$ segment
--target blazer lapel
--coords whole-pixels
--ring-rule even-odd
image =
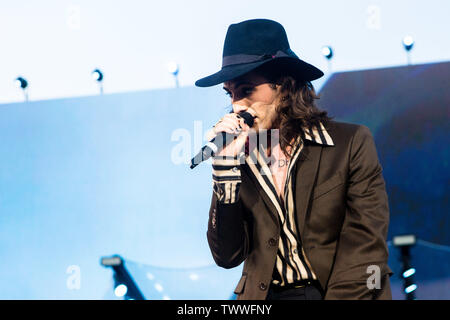
[[[249,167],[247,163],[246,165],[242,166],[246,173],[250,178],[253,182],[260,196],[263,200],[267,207],[271,217],[278,226],[279,224],[279,217],[277,213],[278,212],[275,206],[273,201],[270,199],[268,195],[261,186],[254,174]]]
[[[315,145],[305,144],[302,150],[296,165],[297,167],[296,178],[295,182],[296,212],[297,225],[300,232],[300,238],[303,234],[304,224],[307,212],[310,205],[311,197],[313,188],[316,183],[317,173],[323,146]]]

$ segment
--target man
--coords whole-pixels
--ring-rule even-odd
[[[386,239],[389,217],[388,201],[384,182],[373,139],[367,127],[333,121],[315,106],[314,101],[317,97],[310,82],[324,75],[320,70],[298,58],[290,48],[284,28],[276,21],[257,19],[230,25],[225,39],[222,70],[197,81],[196,86],[204,87],[224,83],[224,88],[232,99],[233,109],[214,126],[214,133],[225,132],[236,135],[236,139],[213,159],[213,192],[210,210],[207,237],[212,254],[219,267],[232,268],[244,262],[243,273],[235,291],[239,299],[391,299],[389,279],[391,272],[387,264],[388,254]],[[238,114],[246,111],[255,118],[251,129]]]

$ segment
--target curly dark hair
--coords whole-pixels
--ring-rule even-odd
[[[291,76],[285,76],[275,82],[280,85],[278,92],[278,103],[277,107],[278,117],[275,124],[280,130],[280,146],[285,155],[288,155],[287,147],[293,148],[292,142],[296,137],[302,133],[302,128],[312,128],[314,125],[319,131],[321,127],[320,122],[326,127],[328,123],[332,118],[328,116],[327,111],[321,110],[317,107],[315,100],[321,98],[315,92],[314,88],[311,82],[302,80],[298,81]]]
[[[327,111],[321,110],[317,107],[315,100],[319,99],[320,95],[316,94],[313,86],[310,81],[299,79],[298,75],[293,75],[287,68],[271,63],[254,70],[263,75],[271,81],[273,90],[278,84],[277,107],[278,117],[273,126],[279,128],[280,142],[281,149],[286,156],[289,156],[288,148],[293,148],[292,143],[298,136],[302,134],[303,128],[312,128],[314,125],[319,131],[321,122],[326,128],[329,122],[333,118],[328,116]]]

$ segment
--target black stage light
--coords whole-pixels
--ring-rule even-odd
[[[328,72],[331,73],[332,71],[332,66],[331,61],[333,57],[333,49],[330,47],[332,46],[326,46],[322,47],[322,55],[327,59],[328,63]]]
[[[28,81],[24,78],[20,76],[16,78],[15,81],[16,86],[22,90],[24,95],[24,100],[27,101],[28,101],[28,94],[27,90],[28,86]]]
[[[28,83],[26,79],[22,77],[18,77],[14,80],[16,81],[16,85],[22,89],[26,89],[28,87]]]
[[[94,80],[98,83],[100,94],[103,94],[103,82],[104,76],[101,70],[100,69],[96,69],[91,73],[93,80]]]
[[[173,62],[168,63],[167,67],[169,72],[173,75],[175,80],[176,86],[178,89],[179,85],[178,77],[179,71],[179,65],[175,62],[171,61]]]
[[[414,280],[414,274],[416,273],[416,269],[411,266],[411,259],[410,248],[416,244],[416,239],[415,235],[405,235],[395,236],[393,239],[393,244],[400,249],[402,265],[402,269],[403,287],[405,295],[407,300],[415,300],[415,290],[417,289],[417,285]]]
[[[103,74],[99,69],[95,69],[92,73],[92,76],[95,81],[101,82],[103,79]]]
[[[145,300],[145,298],[134,281],[132,277],[128,271],[125,267],[125,262],[119,255],[115,255],[110,257],[101,257],[101,265],[112,268],[114,273],[113,275],[114,283],[114,294],[118,297],[124,297],[125,300]]]
[[[403,40],[403,44],[406,51],[410,51],[413,47],[414,45],[414,41],[412,37],[412,36],[407,35],[409,36],[404,37]]]
[[[407,64],[410,65],[411,65],[411,59],[410,52],[412,49],[414,45],[414,40],[412,36],[408,35],[409,36],[404,37],[402,42],[407,55]]]
[[[323,47],[322,48],[322,55],[327,59],[331,59],[333,56],[333,51],[331,47],[329,46],[325,46]]]

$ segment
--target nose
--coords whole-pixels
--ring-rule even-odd
[[[247,111],[248,107],[246,104],[240,103],[233,103],[233,112],[235,113],[239,113],[243,111]]]

